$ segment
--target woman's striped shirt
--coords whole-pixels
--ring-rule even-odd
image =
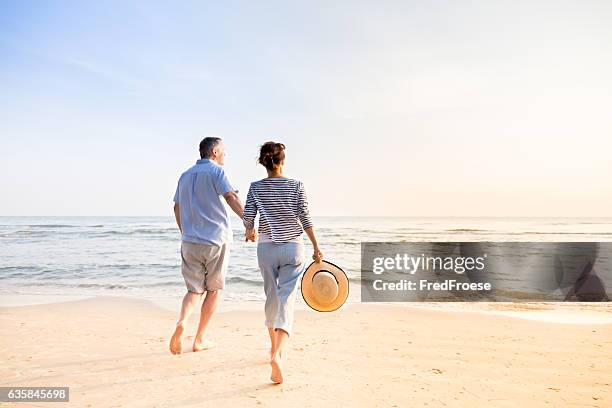
[[[313,226],[308,210],[306,194],[303,183],[298,180],[287,178],[266,178],[251,183],[247,196],[244,211],[244,225],[248,228],[254,228],[255,217],[259,212],[259,224],[258,233],[267,235],[274,243],[284,243],[294,240],[302,234],[303,230]]]

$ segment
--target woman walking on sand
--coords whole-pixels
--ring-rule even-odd
[[[259,213],[259,220],[257,252],[258,262],[264,282],[264,288],[266,296],[265,311],[265,321],[271,341],[270,362],[272,370],[270,379],[277,384],[283,383],[283,375],[281,358],[283,350],[291,333],[294,312],[293,308],[299,279],[304,269],[304,247],[302,233],[305,231],[314,248],[313,259],[318,262],[322,260],[323,255],[318,246],[309,212],[304,186],[301,181],[283,176],[283,169],[285,158],[285,146],[281,143],[267,142],[261,146],[258,162],[266,168],[268,177],[251,183],[247,196],[243,217],[247,240],[255,241],[254,217]]]

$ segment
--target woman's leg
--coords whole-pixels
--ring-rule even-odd
[[[269,333],[271,347],[270,348],[270,358],[272,358],[273,352],[273,351],[275,348],[276,341],[275,337],[275,333],[273,327],[268,327],[268,335]]]
[[[270,359],[272,356],[272,351],[275,345],[275,338],[273,326],[277,314],[278,306],[277,286],[278,270],[275,253],[275,243],[260,243],[257,248],[258,261],[264,284],[264,290],[266,297],[265,308],[265,324],[268,329],[268,333],[270,338]]]
[[[278,285],[277,289],[278,301],[278,309],[274,325],[274,342],[271,362],[272,370],[271,380],[276,383],[282,383],[283,379],[281,357],[288,340],[292,328],[294,313],[294,306],[297,287],[303,268],[303,245],[296,243],[283,244],[283,248],[281,258],[282,263],[278,272]]]
[[[288,334],[285,330],[281,329],[274,329],[274,335],[275,339],[274,344],[271,361],[270,362],[272,368],[271,379],[274,383],[281,384],[283,380],[282,362],[281,355],[283,349],[288,340]]]
[[[294,307],[297,291],[297,287],[303,271],[303,245],[296,243],[285,243],[283,247],[281,259],[282,262],[279,268],[277,292],[278,300],[278,309],[273,327],[276,329],[282,329],[289,335],[291,334],[294,316]]]

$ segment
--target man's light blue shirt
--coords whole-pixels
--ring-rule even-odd
[[[230,183],[222,167],[208,159],[199,159],[196,164],[181,175],[174,198],[174,202],[179,204],[181,229],[182,228],[182,241],[216,245],[220,246],[227,242],[231,242],[233,237],[229,217],[225,205],[222,200],[223,194],[231,191],[238,192]]]

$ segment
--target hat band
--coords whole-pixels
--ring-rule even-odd
[[[313,280],[316,275],[322,272],[326,272],[332,276],[338,285],[340,284],[340,283],[336,277],[335,274],[330,271],[323,269],[321,269],[314,273],[311,279],[311,281]]]

